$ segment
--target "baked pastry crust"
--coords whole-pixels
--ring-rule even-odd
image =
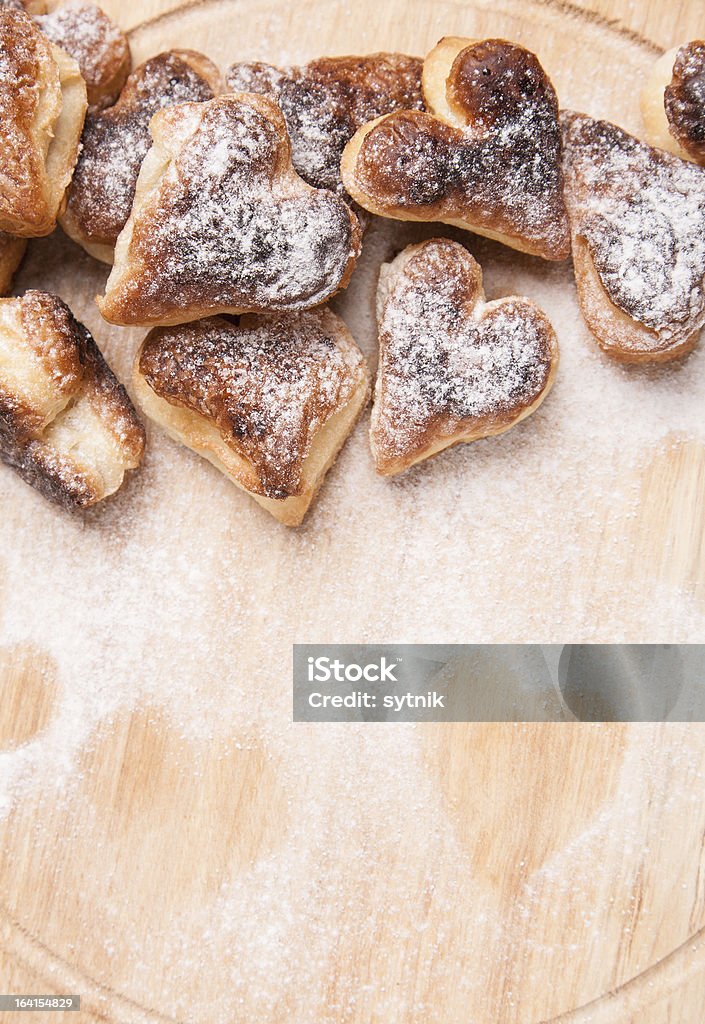
[[[0,299],[0,457],[46,497],[71,510],[82,509],[97,503],[120,488],[126,471],[137,467],[144,449],[144,430],[126,393],[109,368],[88,331],[56,295],[31,290],[21,298]]]
[[[4,232],[0,232],[0,297],[5,295],[11,290],[13,278],[24,256],[27,245],[27,239],[15,237]]]
[[[537,409],[550,390],[557,370],[559,355],[557,339],[547,316],[530,300],[513,296],[486,303],[480,266],[462,245],[442,237],[410,246],[381,269],[377,297],[380,355],[369,439],[378,474],[395,475],[449,447],[505,432]]]
[[[563,200],[557,98],[551,83],[534,54],[517,45],[496,38],[483,41],[446,37],[428,54],[423,67],[423,93],[428,112],[400,111],[381,117],[361,128],[346,146],[340,167],[344,186],[355,201],[371,212],[394,219],[444,222],[496,239],[511,247],[552,260],[566,259],[570,252],[568,224]]]
[[[268,96],[232,93],[201,104],[187,104],[162,110],[150,122],[154,143],[141,167],[132,212],[115,248],[115,264],[98,305],[107,321],[124,325],[173,325],[215,314],[298,310],[320,305],[348,283],[360,250],[360,227],[348,204],[328,191],[312,189],[293,170],[285,122],[279,109]]]
[[[124,84],[132,63],[127,35],[95,4],[74,0],[37,18],[37,24],[45,35],[77,62],[87,87],[87,98],[90,106],[104,106],[114,102]]]
[[[88,111],[83,132],[81,152],[68,193],[68,204],[60,222],[64,231],[94,257],[109,264],[113,262],[115,244],[130,215],[141,164],[151,145],[149,126],[152,116],[160,110],[174,104],[209,100],[222,90],[221,74],[213,63],[201,54],[187,50],[172,50],[160,54],[144,62],[130,74],[116,104],[108,109]]]
[[[41,236],[49,234],[54,229],[76,161],[81,131],[86,110],[86,88],[75,61],[45,38],[30,17],[23,12],[0,8],[0,50],[5,56],[6,70],[0,81],[0,120],[3,126],[0,135],[0,229],[19,236]]]
[[[9,9],[24,11],[29,14],[37,15],[45,13],[47,6],[45,0],[0,0],[0,11],[4,8]]]
[[[566,111],[561,115],[564,135],[565,196],[571,223],[574,268],[579,300],[585,321],[603,350],[623,362],[663,362],[683,356],[693,348],[705,320],[705,173],[691,163],[643,143],[611,123]]]
[[[233,64],[226,74],[227,85],[233,92],[269,94],[278,104],[284,116],[291,142],[292,163],[299,175],[313,187],[331,189],[346,198],[340,175],[340,162],[345,145],[360,127],[379,116],[401,109],[424,109],[421,85],[422,62],[417,58],[395,53],[377,53],[364,56],[346,56],[313,60],[306,65],[282,68],[258,62]]]
[[[301,313],[242,317],[239,324],[221,317],[150,331],[135,361],[133,387],[141,410],[174,437],[208,460],[285,525],[300,525],[323,479],[367,401],[369,393],[369,377],[365,360],[341,319],[326,308]]]
[[[641,95],[641,106],[647,141],[652,145],[699,164],[705,166],[705,41],[695,40],[666,52],[654,65]]]

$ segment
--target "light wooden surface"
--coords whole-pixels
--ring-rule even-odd
[[[691,726],[293,726],[290,722],[290,643],[295,640],[701,640],[705,569],[702,505],[705,453],[697,438],[661,435],[626,470],[614,450],[605,454],[585,489],[570,495],[552,475],[536,492],[516,465],[526,518],[492,525],[491,489],[487,525],[461,500],[475,479],[492,478],[492,457],[457,453],[401,487],[384,489],[370,474],[363,430],[348,445],[309,525],[295,535],[275,528],[210,469],[153,432],[145,470],[107,512],[71,523],[5,473],[0,504],[5,529],[0,552],[0,771],[13,772],[13,805],[0,827],[0,990],[81,993],[86,1021],[282,1024],[539,1024],[699,1024],[705,1002],[705,729]],[[132,41],[137,60],[168,45],[200,47],[222,62],[241,57],[300,60],[322,53],[396,48],[423,53],[442,33],[509,36],[536,48],[566,101],[638,129],[637,84],[657,48],[705,32],[701,4],[593,0],[600,19],[573,15],[559,4],[388,0],[383,4],[219,0],[135,30]],[[19,286],[51,282],[89,324],[124,380],[140,334],[105,329],[91,302],[106,273],[59,237],[34,247]],[[550,308],[553,292],[571,288],[562,270],[540,279],[534,265],[480,242],[479,253],[495,288],[522,287]],[[127,27],[167,9],[170,0],[103,4]],[[367,270],[340,305],[351,317],[370,301]],[[515,453],[551,439],[550,411]],[[571,323],[557,323],[568,365]],[[603,16],[646,38],[610,29]],[[393,243],[372,235],[383,256]]]

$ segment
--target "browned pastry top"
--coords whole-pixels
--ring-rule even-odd
[[[119,92],[129,71],[130,53],[126,36],[119,28],[99,7],[91,3],[70,3],[38,17],[37,22],[43,33],[76,60],[87,87],[89,104],[111,102]]]
[[[526,240],[538,254],[561,259],[569,254],[568,229],[563,201],[557,95],[535,55],[517,45],[495,38],[467,46],[455,58],[446,82],[446,96],[454,124],[441,113],[399,112],[387,117],[369,131],[362,142],[355,166],[355,177],[360,189],[380,207],[411,213],[432,215],[433,219],[460,219],[476,223],[479,227]]]
[[[362,125],[382,115],[400,109],[422,109],[421,74],[422,62],[416,58],[394,53],[380,53],[361,57],[320,58],[302,66],[282,69],[259,63],[232,65],[226,76],[229,87],[238,92],[257,92],[271,95],[278,102],[284,115],[291,141],[293,163],[298,173],[311,185],[344,192],[340,177],[340,160],[346,143]]]
[[[411,462],[414,455],[441,438],[451,437],[461,431],[489,433],[510,425],[539,398],[548,383],[556,356],[555,335],[546,317],[529,300],[513,297],[485,306],[480,266],[460,244],[447,239],[431,239],[399,257],[402,265],[392,263],[386,293],[379,312],[380,374],[375,402],[373,433],[378,463]]]
[[[293,173],[284,121],[278,107],[267,97],[244,94],[219,97],[205,104],[175,107],[162,112],[156,133],[174,141],[182,130],[184,142],[157,187],[135,217],[127,259],[126,281],[118,283],[120,309],[134,323],[176,322],[173,314],[194,320],[204,308],[213,312],[287,310],[317,306],[346,283],[359,251],[359,226],[345,202],[327,190],[314,190]],[[106,302],[113,309],[109,282]]]
[[[89,242],[113,246],[130,213],[140,166],[151,144],[149,123],[154,113],[173,104],[204,101],[214,97],[212,76],[205,77],[197,69],[205,59],[199,54],[192,54],[188,51],[169,51],[147,60],[130,75],[116,104],[107,110],[89,111],[85,123],[80,154],[69,193],[69,211],[82,236]]]
[[[690,335],[705,323],[705,169],[641,142],[612,123],[565,111],[562,116],[567,203],[575,236],[585,239],[600,280],[611,301],[629,316],[665,339]]]
[[[48,86],[60,95],[59,72],[51,53],[50,45],[27,14],[10,8],[0,8],[0,212],[5,218],[30,223],[44,223],[46,212],[43,193],[44,169],[44,154],[35,143],[33,131],[43,87]]]
[[[664,106],[671,133],[688,153],[700,161],[705,160],[705,41],[695,40],[681,47],[678,51],[673,68],[672,80],[665,90],[664,97]]]
[[[249,489],[268,498],[283,499],[303,492],[302,468],[314,437],[330,416],[347,403],[365,376],[364,359],[356,346],[341,333],[340,321],[327,309],[290,314],[244,318],[239,326],[229,319],[216,317],[171,328],[156,328],[147,337],[139,358],[139,370],[156,394],[173,405],[189,409],[210,421],[235,453],[246,459],[254,471],[255,480]]]
[[[96,501],[95,483],[72,462],[70,456],[43,442],[44,431],[56,412],[69,406],[82,390],[89,389],[93,405],[129,460],[136,465],[140,460],[145,442],[144,430],[124,389],[110,370],[88,330],[75,318],[66,304],[54,294],[29,290],[21,299],[7,300],[19,305],[22,333],[29,344],[36,375],[50,383],[52,412],[47,416],[47,409],[32,406],[5,384],[0,383],[0,457],[47,497],[70,509],[86,507]]]
[[[78,389],[83,376],[86,345],[85,330],[73,317],[68,307],[55,295],[38,291],[27,291],[20,301],[22,331],[26,338],[30,339],[33,357],[41,367],[41,372],[51,380],[53,396],[58,405],[68,402]],[[46,424],[45,410],[28,406],[19,396],[2,388],[0,396],[0,432],[19,441],[28,442],[39,438]]]

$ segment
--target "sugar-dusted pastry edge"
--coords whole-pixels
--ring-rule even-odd
[[[534,401],[523,408],[517,415],[510,417],[503,423],[496,422],[491,428],[483,427],[462,435],[442,436],[431,440],[412,455],[391,457],[383,455],[377,441],[381,420],[381,396],[383,384],[382,359],[379,365],[375,382],[369,434],[370,446],[377,473],[381,476],[395,476],[447,449],[463,444],[505,433],[537,410],[552,389],[560,363],[560,350],[555,332],[547,316],[532,300],[522,297],[508,296],[487,302],[482,281],[482,268],[477,263],[479,290],[477,306],[481,306],[483,313],[499,308],[509,300],[519,298],[538,313],[549,329],[548,335],[551,347],[549,375],[541,392]],[[430,239],[407,247],[393,259],[383,264],[380,268],[376,298],[376,314],[378,329],[381,324],[387,302],[392,294],[395,281],[399,279],[414,256],[434,239]]]

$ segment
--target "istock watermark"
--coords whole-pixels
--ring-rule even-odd
[[[627,644],[407,645],[295,645],[293,655],[293,720],[319,722],[548,721],[705,721],[705,645],[669,644],[631,645]]]

